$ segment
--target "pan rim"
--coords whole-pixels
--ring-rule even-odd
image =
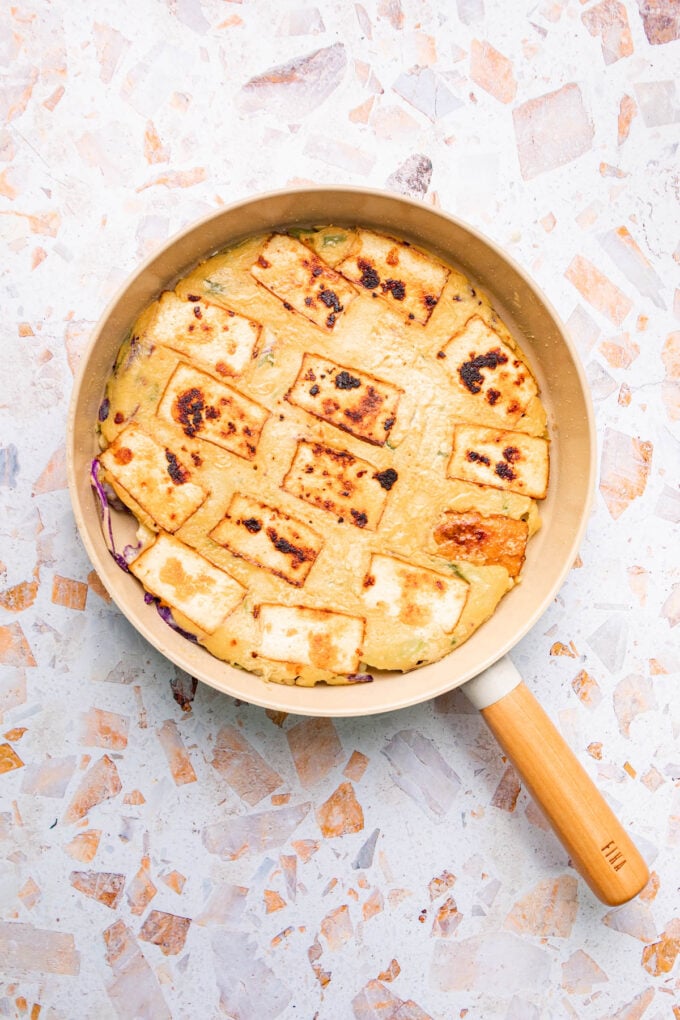
[[[132,270],[111,297],[95,325],[78,367],[69,406],[67,429],[67,472],[69,493],[78,531],[88,556],[118,609],[147,641],[173,663],[223,693],[270,710],[310,716],[355,717],[397,710],[431,700],[460,686],[506,655],[536,624],[555,597],[571,568],[585,533],[595,494],[597,444],[593,405],[584,370],[575,347],[551,301],[515,259],[481,231],[453,214],[428,206],[416,199],[378,189],[349,185],[313,185],[258,193],[221,207],[184,226]],[[567,549],[559,554],[562,561],[550,587],[510,636],[477,659],[473,667],[433,688],[427,684],[401,696],[387,693],[380,704],[357,704],[355,694],[344,704],[339,696],[314,698],[319,688],[291,687],[264,681],[261,677],[249,673],[253,683],[247,694],[230,688],[221,678],[211,677],[193,661],[187,642],[169,631],[166,642],[159,643],[157,636],[135,608],[121,603],[107,576],[113,562],[107,550],[99,548],[92,539],[83,514],[78,492],[81,481],[76,468],[76,417],[79,400],[93,353],[110,319],[135,281],[144,275],[162,257],[180,246],[183,240],[218,218],[232,216],[244,207],[299,196],[319,196],[324,198],[339,194],[391,202],[433,215],[478,240],[513,271],[547,311],[570,358],[575,379],[583,399],[588,451],[588,472],[580,516]],[[209,249],[179,269],[178,274],[213,254]],[[359,691],[360,687],[329,687],[323,691]],[[219,668],[233,669],[201,650]],[[388,679],[380,682],[381,687],[393,686]],[[172,278],[162,281],[166,287]]]

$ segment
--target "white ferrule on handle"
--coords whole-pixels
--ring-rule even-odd
[[[503,698],[522,682],[520,674],[507,655],[463,685],[462,690],[471,702],[477,709],[481,710],[486,708]]]

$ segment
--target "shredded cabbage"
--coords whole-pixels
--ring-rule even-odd
[[[107,489],[99,477],[100,465],[98,460],[94,459],[91,464],[90,478],[92,487],[98,498],[103,531],[108,550],[119,567],[130,574],[129,563],[134,560],[145,543],[143,534],[136,545],[125,545],[120,553],[116,550],[111,517],[111,504],[116,497],[109,497]],[[198,640],[196,636],[180,627],[175,621],[170,608],[162,604],[159,599],[146,591],[143,598],[146,604],[154,604],[160,616],[169,627],[185,638],[194,642]]]
[[[159,599],[148,592],[145,592],[144,597],[145,604],[154,604],[159,615],[168,626],[183,637],[194,642],[198,641],[196,636],[179,626],[174,619],[170,607],[161,603]]]

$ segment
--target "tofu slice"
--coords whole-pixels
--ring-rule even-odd
[[[153,545],[145,549],[129,566],[131,571],[149,592],[159,598],[171,608],[179,611],[199,629],[208,634],[213,633],[242,600],[246,590],[226,572],[216,567],[201,555],[172,536],[160,533]]]
[[[248,460],[255,456],[262,429],[269,415],[267,410],[241,393],[215,380],[212,376],[181,363],[175,370],[167,384],[156,413],[161,418],[180,427],[187,437],[205,440]]]
[[[363,581],[362,598],[368,608],[381,610],[389,616],[397,618],[401,624],[430,634],[434,625],[449,634],[455,627],[466,603],[469,591],[468,583],[457,577],[445,575],[391,556],[375,553],[371,559],[369,571]]]
[[[497,333],[477,314],[468,319],[461,331],[453,335],[440,353],[444,365],[455,384],[465,393],[475,397],[480,406],[490,408],[511,427],[525,413],[530,402],[538,393],[537,384],[526,364],[502,341]]]
[[[398,403],[403,391],[397,387],[364,372],[337,364],[317,354],[305,353],[299,373],[293,385],[286,395],[287,400],[336,427],[374,445],[383,446],[388,438],[395,423]]]
[[[452,455],[448,467],[448,476],[454,478],[515,492],[537,499],[546,498],[549,470],[549,453],[547,440],[519,432],[495,429],[471,425],[458,425],[454,430]]]
[[[248,496],[236,493],[233,497],[225,516],[209,535],[212,539],[232,553],[282,578],[292,585],[302,586],[323,544],[323,539],[306,524]]]
[[[124,503],[129,506],[134,502],[164,531],[174,533],[204,502],[209,494],[203,487],[191,481],[192,474],[180,454],[154,441],[134,424],[126,428],[100,456],[99,460],[116,492]]]
[[[460,512],[447,511],[434,531],[434,540],[438,547],[438,554],[454,560],[462,560],[482,565],[496,564],[505,567],[511,577],[517,577],[523,565],[528,534],[527,522],[499,515],[483,516],[476,512]]]
[[[253,356],[261,329],[261,324],[237,314],[232,310],[209,303],[204,297],[193,294],[182,300],[175,292],[166,292],[161,296],[155,317],[150,327],[148,335],[149,340],[178,352],[193,362],[198,362],[220,376],[238,376],[245,370]]]
[[[341,315],[356,295],[355,290],[344,277],[329,266],[314,252],[295,238],[282,234],[273,234],[266,243],[257,260],[250,269],[252,276],[283,302],[284,307],[295,310],[325,331],[332,331]]]
[[[341,523],[346,522],[363,529],[375,530],[381,518],[389,492],[398,479],[397,473],[392,467],[380,472],[371,464],[346,451],[303,440],[298,443],[291,466],[281,485],[289,493],[336,516]]]
[[[407,318],[423,325],[427,323],[435,306],[438,302],[450,272],[448,268],[405,242],[364,230],[358,230],[357,235],[357,244],[348,257],[338,264],[337,269],[350,280],[375,296],[381,297]]]
[[[356,673],[360,663],[365,625],[365,619],[324,609],[320,609],[270,604],[262,604],[259,608],[260,638],[260,653],[266,658],[316,667],[337,674]]]

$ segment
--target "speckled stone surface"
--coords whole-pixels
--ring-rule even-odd
[[[680,1017],[680,759],[679,734],[680,514],[680,162],[680,8],[676,0],[422,0],[305,5],[295,2],[19,0],[0,9],[0,227],[3,237],[0,396],[0,1016],[51,1020],[224,1017],[242,1020],[409,1020]],[[363,184],[403,192],[467,219],[510,252],[533,276],[566,321],[585,366],[597,410],[600,468],[597,497],[579,559],[550,610],[513,653],[514,660],[642,849],[652,869],[652,882],[636,902],[609,910],[590,895],[472,709],[459,692],[396,714],[353,720],[283,718],[197,686],[142,641],[108,600],[79,543],[66,490],[64,430],[74,371],[94,321],[134,265],[185,224],[233,199],[304,182]]]

